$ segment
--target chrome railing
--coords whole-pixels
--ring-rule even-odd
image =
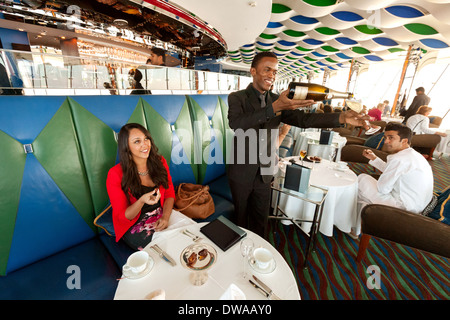
[[[112,59],[65,56],[56,54],[20,51],[0,49],[0,94],[49,95],[107,95],[111,94],[128,95],[133,90],[130,85],[128,73],[130,69],[135,68],[141,71],[143,77],[140,83],[145,90],[150,90],[154,94],[191,94],[200,93],[223,94],[246,88],[251,81],[251,77],[189,69],[135,64],[130,62]]]

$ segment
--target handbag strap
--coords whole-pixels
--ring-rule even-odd
[[[193,196],[185,198],[181,199],[183,200],[190,200],[194,198],[198,198],[201,194],[205,193],[206,189],[205,191],[206,188],[202,186],[202,188],[196,193]],[[177,193],[178,196],[181,200],[180,196],[180,192],[181,188],[184,183],[181,183],[178,188]]]
[[[110,236],[112,236],[108,230],[102,226],[97,223],[98,219],[109,210],[112,206],[113,205],[109,204],[94,220],[93,223],[94,225],[101,228]]]

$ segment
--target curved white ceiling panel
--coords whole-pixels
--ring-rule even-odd
[[[363,64],[393,59],[399,51],[406,51],[411,44],[424,52],[450,48],[450,1],[436,0],[372,0],[368,1],[354,0],[274,0],[272,4],[272,13],[264,31],[251,43],[244,43],[237,49],[228,52],[232,62],[250,64],[256,52],[271,50],[278,55],[280,62],[280,76],[305,74],[311,71],[319,72],[326,69],[335,70],[342,67],[348,67],[353,57]]]

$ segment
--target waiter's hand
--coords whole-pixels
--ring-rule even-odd
[[[339,118],[339,122],[344,124],[345,123],[356,126],[360,126],[364,128],[366,130],[370,129],[370,125],[368,121],[371,118],[367,115],[358,113],[352,110],[347,110],[349,111],[341,112]]]
[[[281,93],[278,99],[274,102],[272,104],[273,109],[274,113],[284,110],[292,110],[300,108],[309,106],[313,104],[315,100],[298,100],[290,99],[287,97],[288,93],[288,90],[286,90]]]

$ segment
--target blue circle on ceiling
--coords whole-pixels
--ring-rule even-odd
[[[304,39],[303,41],[308,44],[311,45],[320,45],[324,43],[324,42],[314,39],[310,38],[308,39]]]
[[[327,57],[327,56],[314,51],[315,52],[311,52],[312,54],[316,56],[321,58],[326,57]]]
[[[339,12],[335,12],[331,13],[332,16],[340,20],[349,22],[353,22],[363,20],[363,17],[355,13],[347,11],[337,11]]]
[[[373,55],[366,55],[363,57],[371,61],[376,62],[383,61],[383,59],[377,56]]]
[[[371,39],[378,44],[385,46],[397,46],[398,44],[397,42],[389,38],[383,37],[380,37],[376,38]]]
[[[296,44],[295,42],[291,42],[283,40],[279,40],[278,43],[284,46],[295,46]]]
[[[396,6],[391,6],[384,9],[394,16],[395,16],[403,18],[415,18],[419,17],[424,16],[424,13],[423,13],[417,9],[409,6],[398,5]]]
[[[269,22],[267,26],[267,28],[278,28],[284,26],[280,23],[276,22]]]
[[[427,46],[435,49],[439,49],[448,48],[449,46],[448,44],[442,41],[435,39],[421,39],[420,42]]]
[[[265,43],[258,41],[257,44],[263,46],[272,46],[275,44],[271,43]]]
[[[335,55],[343,59],[352,59],[352,58],[342,53],[338,53]]]
[[[345,37],[338,37],[336,38],[335,39],[335,40],[343,44],[348,45],[355,45],[359,43],[349,38]]]
[[[296,23],[305,24],[313,24],[319,22],[317,19],[303,16],[302,15],[299,15],[289,18]]]

